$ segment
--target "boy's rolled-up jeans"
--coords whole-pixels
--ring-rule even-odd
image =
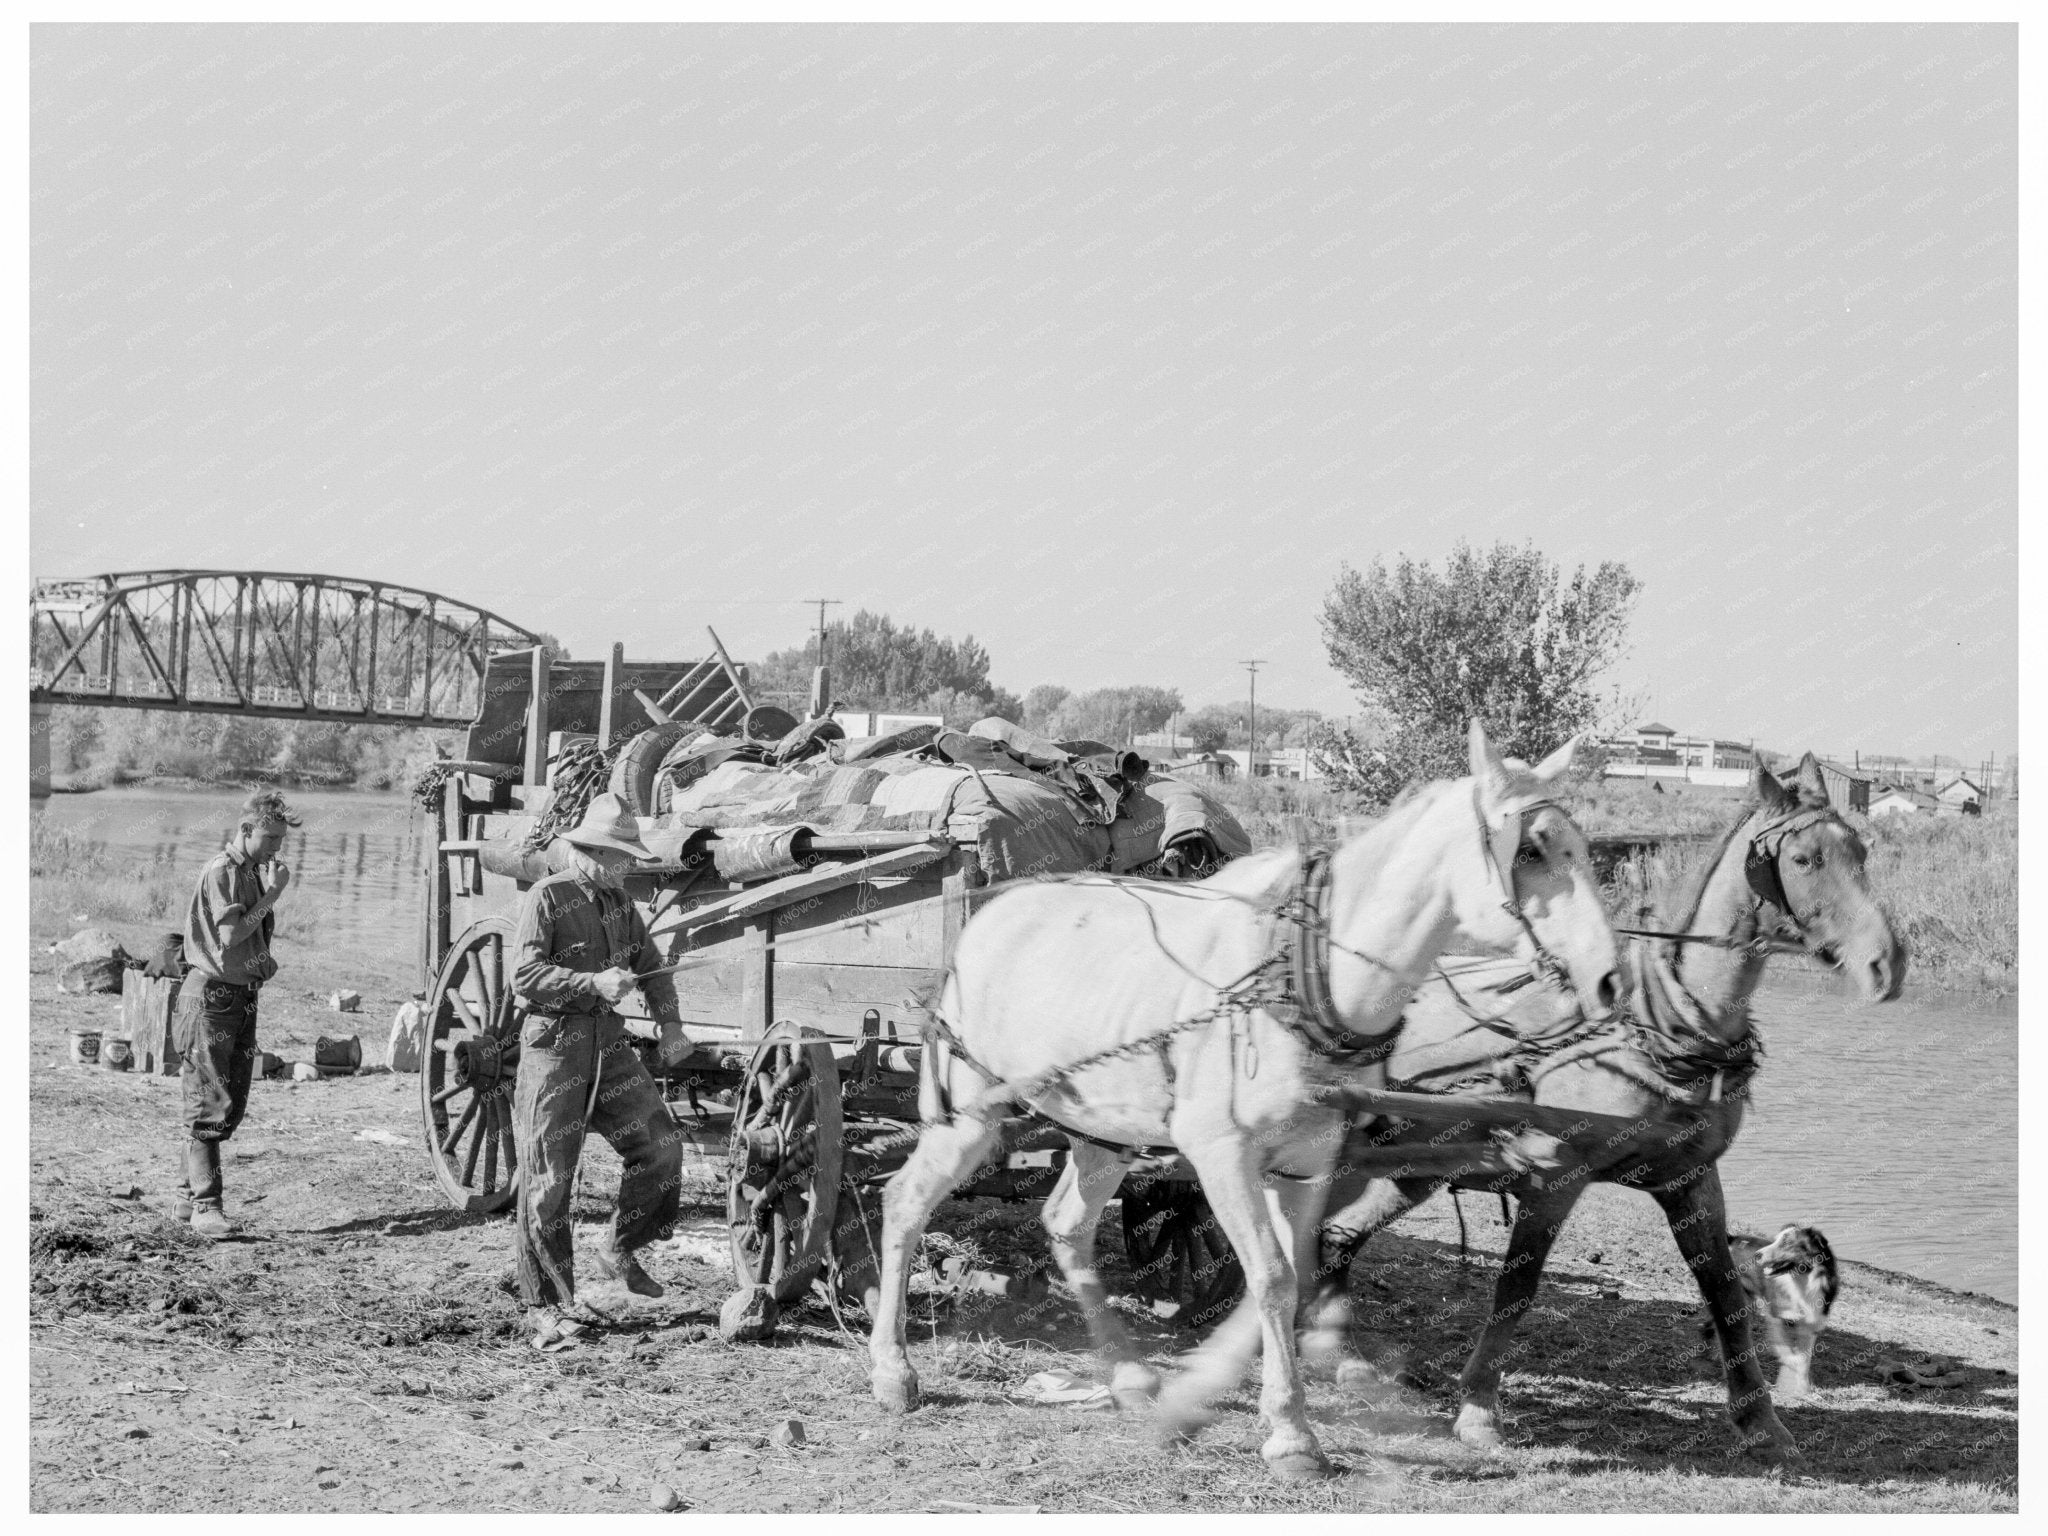
[[[197,1206],[219,1208],[222,1198],[220,1144],[231,1137],[245,1115],[256,1053],[257,990],[189,972],[179,993],[173,1039],[181,1057],[181,1085],[188,1138],[184,1153],[179,1197]]]
[[[561,1305],[574,1298],[571,1197],[586,1128],[603,1135],[624,1162],[611,1238],[615,1250],[627,1253],[668,1232],[678,1210],[683,1136],[616,1013],[590,1015],[530,1014],[524,1023],[514,1099],[514,1135],[520,1173],[515,1238],[519,1284],[525,1306]]]

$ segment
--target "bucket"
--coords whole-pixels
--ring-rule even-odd
[[[359,1035],[339,1039],[320,1036],[315,1043],[313,1064],[324,1075],[350,1075],[356,1073],[362,1063],[362,1050]]]
[[[132,1043],[127,1036],[107,1035],[102,1040],[99,1052],[99,1065],[108,1070],[124,1072],[132,1069],[134,1062]]]
[[[71,1061],[81,1065],[98,1065],[100,1052],[101,1031],[97,1029],[75,1028],[69,1032]]]

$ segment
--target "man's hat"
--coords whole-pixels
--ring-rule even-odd
[[[560,834],[564,841],[584,848],[610,848],[626,852],[639,859],[651,860],[654,856],[640,839],[637,820],[626,808],[617,794],[605,793],[597,796],[590,802],[579,823],[573,830]]]

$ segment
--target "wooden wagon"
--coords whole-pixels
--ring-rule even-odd
[[[735,1286],[765,1286],[784,1304],[821,1285],[834,1306],[868,1300],[881,1186],[915,1146],[920,1033],[963,924],[996,891],[974,842],[928,831],[799,832],[781,852],[799,868],[757,879],[706,879],[705,860],[719,861],[719,833],[670,827],[650,813],[640,819],[651,848],[679,855],[632,871],[626,883],[667,963],[688,962],[673,978],[688,1039],[672,1031],[641,1046],[696,1154],[723,1173]],[[493,656],[466,751],[431,784],[422,974],[428,997],[420,1105],[436,1178],[451,1204],[475,1212],[501,1211],[513,1201],[518,1173],[510,1116],[519,1045],[508,961],[521,894],[543,869],[519,843],[547,802],[549,751],[584,738],[619,748],[611,782],[635,809],[648,810],[663,751],[691,723],[738,735],[770,716],[713,638],[715,654],[695,663],[626,663],[617,647],[605,663],[550,662],[540,650]],[[1241,1273],[1184,1164],[1165,1159],[1131,1170],[1120,1207],[1126,1245],[1141,1290],[1161,1312],[1197,1322],[1214,1315],[1241,1287]],[[1042,1200],[1063,1172],[1067,1141],[1051,1127],[1020,1125],[960,1195]]]

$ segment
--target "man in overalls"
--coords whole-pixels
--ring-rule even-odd
[[[260,791],[245,801],[235,832],[204,869],[188,910],[183,946],[187,966],[174,1017],[174,1043],[180,1054],[184,1118],[189,1128],[175,1210],[199,1234],[218,1240],[235,1230],[224,1214],[220,1147],[236,1130],[245,1115],[255,1058],[258,989],[278,970],[269,948],[275,925],[273,908],[290,883],[290,871],[277,856],[290,829],[301,824],[277,791]]]
[[[587,1129],[604,1135],[624,1162],[614,1222],[593,1257],[595,1270],[641,1296],[659,1297],[664,1289],[641,1267],[636,1250],[669,1229],[678,1208],[683,1138],[615,1007],[639,985],[655,1021],[674,1022],[677,1006],[670,978],[643,974],[662,965],[641,917],[623,887],[620,871],[653,856],[639,838],[637,822],[614,794],[596,796],[577,827],[560,839],[570,847],[570,867],[539,880],[524,897],[515,945],[513,992],[525,1012],[514,1102],[514,1132],[520,1172],[515,1240],[519,1285],[538,1347],[563,1342],[578,1333],[570,1207],[575,1175]]]

